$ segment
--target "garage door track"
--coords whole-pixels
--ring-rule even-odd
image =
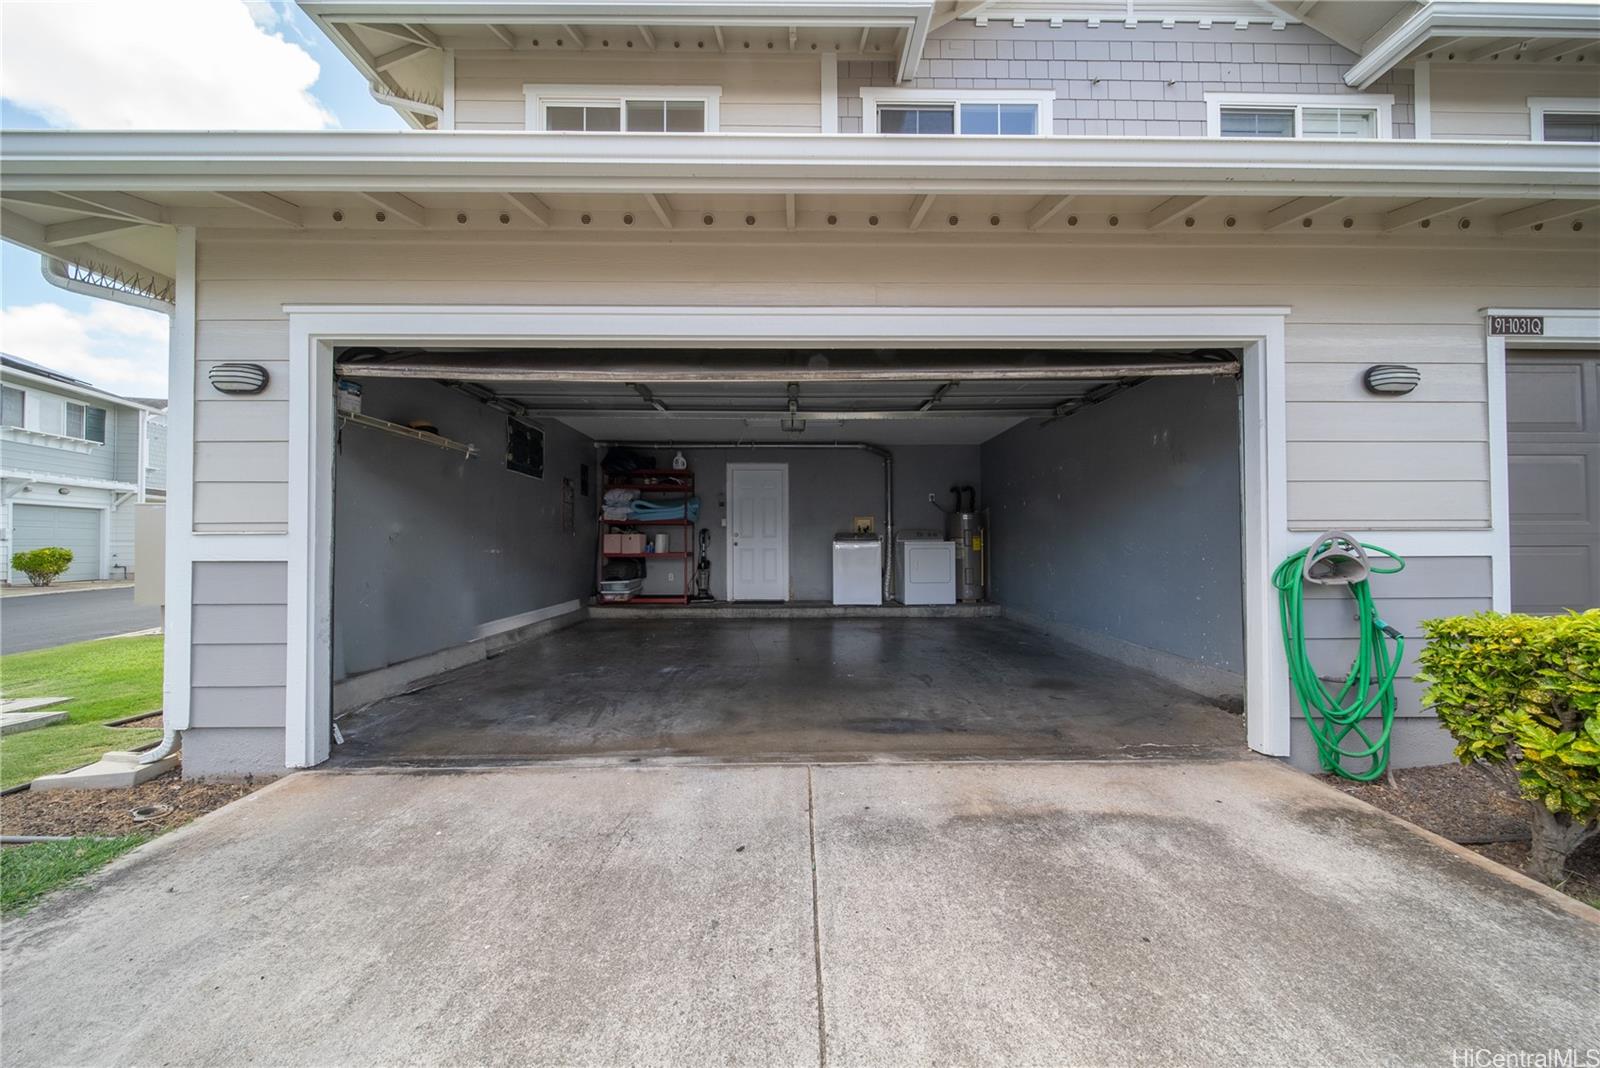
[[[778,1064],[1449,1063],[1455,1050],[1536,1051],[1600,1047],[1600,928],[1579,904],[1535,890],[1312,780],[1264,760],[1168,762],[510,768],[471,772],[322,772],[298,774],[154,842],[3,929],[5,1059],[9,1064],[260,1063]]]

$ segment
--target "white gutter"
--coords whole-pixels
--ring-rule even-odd
[[[1348,141],[1077,137],[977,138],[743,134],[547,134],[516,132],[320,132],[266,133],[15,131],[0,144],[0,188],[18,191],[320,191],[603,193],[829,193],[1132,194],[1182,193],[1227,196],[1457,196],[1577,199],[1600,197],[1600,177],[1591,145],[1552,142]],[[185,209],[173,208],[171,223],[185,225]]]
[[[171,303],[137,293],[81,281],[71,278],[67,272],[65,261],[41,252],[40,257],[41,274],[48,283],[69,293],[97,298],[170,315],[175,311]]]
[[[390,107],[415,114],[425,115],[442,120],[443,112],[442,108],[382,91],[377,86],[369,84],[369,92],[375,101]]]
[[[1368,41],[1361,58],[1345,72],[1344,81],[1351,87],[1366,88],[1433,36],[1533,39],[1543,37],[1569,38],[1600,37],[1600,9],[1591,3],[1553,3],[1485,2],[1481,0],[1435,0],[1392,28],[1386,28]]]

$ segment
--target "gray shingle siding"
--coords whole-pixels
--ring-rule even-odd
[[[913,87],[941,89],[1054,89],[1057,96],[1054,131],[1058,135],[1200,136],[1206,135],[1206,92],[1337,94],[1356,92],[1343,83],[1343,74],[1356,56],[1307,27],[1293,24],[1280,31],[1256,24],[1241,32],[1220,21],[1209,30],[1189,22],[1166,29],[1155,23],[1142,23],[1134,30],[1109,21],[1094,29],[1075,21],[1052,29],[1047,22],[1031,21],[1021,28],[1007,23],[982,27],[960,20],[931,35]],[[840,131],[862,131],[861,87],[894,85],[892,62],[846,61],[839,64]],[[1411,70],[1398,70],[1362,92],[1393,94],[1393,137],[1407,139],[1415,137]]]

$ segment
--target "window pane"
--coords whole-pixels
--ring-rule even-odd
[[[909,105],[903,106],[881,107],[879,113],[879,132],[889,134],[954,134],[954,106],[933,106]]]
[[[63,430],[64,437],[84,438],[84,406],[68,402],[64,406],[65,412]]]
[[[617,132],[621,130],[621,108],[613,106],[589,106],[584,108],[584,130],[591,132]]]
[[[9,387],[0,387],[0,425],[20,428],[24,426],[24,391]]]
[[[665,102],[657,100],[630,100],[626,102],[627,124],[626,128],[630,132],[663,132],[665,128]]]
[[[1281,137],[1288,138],[1294,136],[1294,114],[1292,109],[1256,108],[1226,108],[1221,111],[1220,134],[1225,137]]]
[[[1038,109],[1036,105],[1003,104],[999,106],[1000,118],[1000,133],[1008,135],[1035,135],[1038,131]]]
[[[971,104],[961,105],[961,133],[965,135],[993,135],[1000,133],[999,120],[999,104]]]
[[[89,440],[104,444],[106,440],[106,427],[107,413],[105,409],[96,407],[87,408],[86,417],[86,430],[85,437]]]
[[[1376,134],[1376,111],[1369,109],[1337,108],[1306,108],[1302,114],[1302,137],[1315,137],[1373,138]]]
[[[1545,141],[1584,142],[1600,142],[1600,114],[1556,113],[1546,113],[1544,117],[1543,132]]]
[[[665,127],[668,132],[706,132],[705,104],[700,101],[666,101],[665,106]]]
[[[565,106],[549,106],[546,110],[545,126],[547,130],[566,132],[582,131],[584,127],[584,111],[583,107]]]

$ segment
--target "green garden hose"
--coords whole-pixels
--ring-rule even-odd
[[[1282,632],[1292,686],[1318,751],[1319,762],[1326,771],[1354,781],[1372,781],[1386,773],[1396,705],[1394,683],[1404,654],[1404,638],[1378,616],[1367,579],[1347,583],[1356,605],[1359,631],[1357,652],[1350,669],[1334,691],[1318,674],[1309,655],[1304,614],[1304,571],[1308,554],[1314,556],[1331,546],[1324,536],[1307,548],[1288,556],[1275,570],[1271,579],[1279,592]],[[1361,547],[1392,560],[1397,565],[1386,569],[1370,567],[1371,574],[1394,574],[1404,569],[1404,559],[1378,546],[1361,543]],[[1374,735],[1365,723],[1376,713],[1381,725]],[[1352,771],[1345,761],[1367,764]]]

